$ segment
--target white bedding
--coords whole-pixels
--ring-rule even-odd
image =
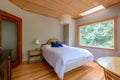
[[[66,46],[61,47],[57,48],[54,48],[49,45],[45,45],[45,47],[44,45],[42,49],[43,51],[42,56],[43,54],[43,56],[50,65],[52,66],[59,77],[59,78],[63,79],[66,65],[78,60],[82,59],[83,58],[87,58],[85,59],[90,58],[91,58],[90,61],[93,60],[93,56],[89,51],[85,49],[72,47]]]

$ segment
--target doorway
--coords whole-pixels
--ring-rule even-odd
[[[18,65],[22,63],[22,19],[13,15],[10,14],[1,10],[0,11],[0,46],[1,48],[7,50],[5,49],[10,49],[12,50],[11,59],[11,67],[13,68]]]

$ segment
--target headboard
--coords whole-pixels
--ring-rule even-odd
[[[59,40],[55,38],[52,38],[48,40],[46,44],[51,44],[51,42],[54,42],[59,41]]]
[[[53,42],[60,41],[56,38],[52,38],[48,40],[47,43],[41,45],[40,50],[42,47],[42,46],[46,45],[50,45],[52,41]]]

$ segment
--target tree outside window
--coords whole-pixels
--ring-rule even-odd
[[[117,23],[116,18],[118,17],[113,17],[115,18],[105,19],[107,20],[98,21],[94,23],[94,22],[90,24],[87,24],[79,26],[78,35],[79,33],[78,39],[79,37],[78,41],[79,39],[78,43],[79,42],[78,44],[81,46],[95,47],[99,48],[110,49],[114,50],[118,47],[116,47],[117,43],[116,39],[117,37],[116,38],[117,34],[117,30],[116,27]]]

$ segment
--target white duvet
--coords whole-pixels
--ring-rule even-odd
[[[49,45],[45,45],[45,47],[44,45],[42,49],[43,51],[42,56],[43,54],[43,56],[50,65],[52,66],[59,77],[59,78],[63,79],[65,70],[66,63],[67,64],[73,61],[78,59],[79,60],[86,57],[87,58],[88,57],[92,57],[93,59],[93,56],[88,50],[80,48],[71,47],[65,46],[57,48],[53,48]]]

